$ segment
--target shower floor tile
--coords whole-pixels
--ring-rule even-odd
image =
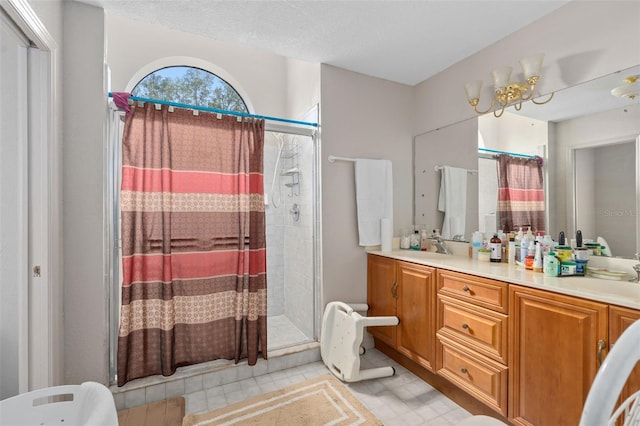
[[[285,315],[283,315],[268,317],[267,320],[267,328],[268,350],[271,351],[308,342],[312,339],[304,335]]]

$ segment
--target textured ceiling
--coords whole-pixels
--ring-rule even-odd
[[[474,0],[409,1],[399,0],[374,1],[358,0],[340,1],[240,0],[74,0],[104,8],[107,12],[222,41],[246,45],[291,58],[332,65],[368,75],[411,85],[418,83],[564,5],[569,0],[506,0],[496,1]]]

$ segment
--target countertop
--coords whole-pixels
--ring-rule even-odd
[[[397,250],[386,252],[373,250],[368,253],[419,264],[473,275],[519,285],[587,299],[640,310],[640,284],[634,282],[609,280],[585,276],[550,277],[538,272],[534,272],[516,264],[481,262],[464,256],[437,254],[439,253],[407,250]]]

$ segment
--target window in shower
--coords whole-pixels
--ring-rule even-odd
[[[131,93],[133,96],[174,102],[190,105],[201,106],[236,112],[249,112],[243,99],[233,87],[223,79],[212,73],[195,67],[179,66],[172,66],[157,70],[149,74],[136,84]]]

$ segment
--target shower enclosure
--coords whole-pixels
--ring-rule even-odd
[[[316,341],[319,335],[321,308],[320,295],[321,269],[320,230],[319,151],[318,134],[315,128],[267,123],[265,131],[264,179],[267,251],[268,352]],[[123,111],[112,109],[109,114],[108,139],[107,181],[104,188],[106,221],[103,235],[107,243],[105,261],[106,279],[110,284],[109,310],[110,324],[110,380],[115,384],[119,319],[121,299],[121,264],[119,244],[119,227],[120,147],[123,129]],[[317,113],[315,109],[310,112],[310,118],[317,119]]]
[[[316,340],[319,316],[317,276],[317,260],[315,246],[317,197],[316,148],[314,135],[267,131],[265,138],[264,169],[267,254],[268,348],[271,351]]]

